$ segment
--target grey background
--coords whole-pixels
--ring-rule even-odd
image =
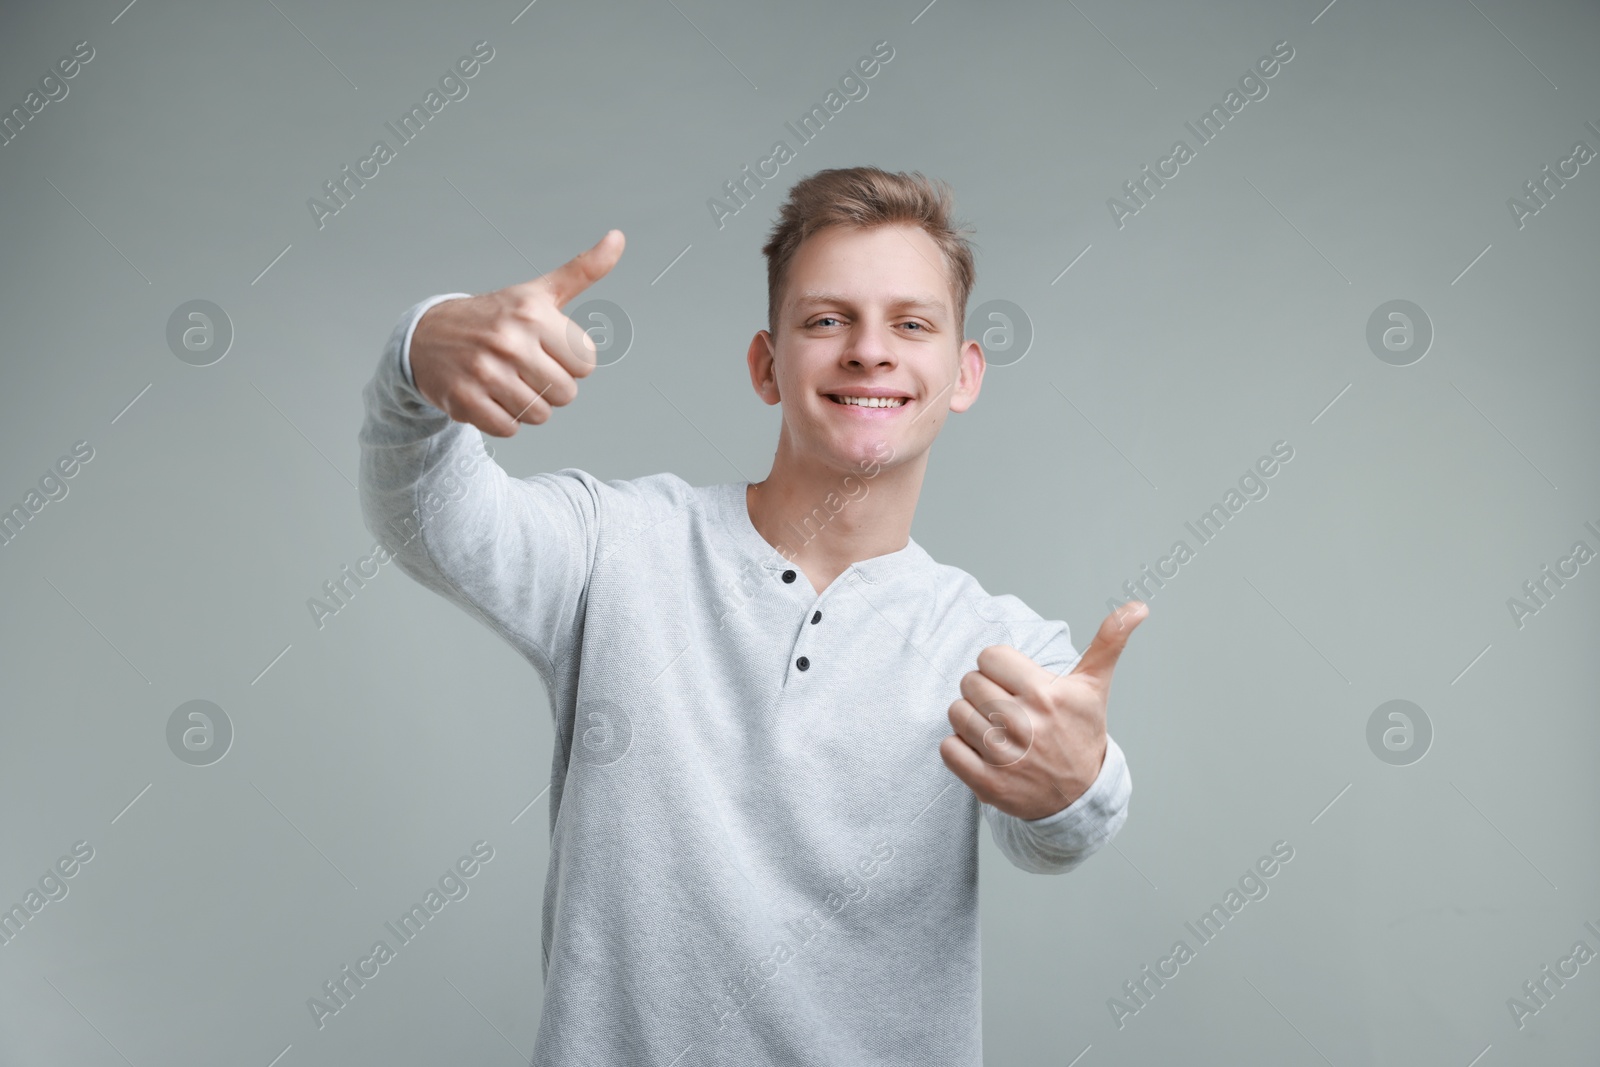
[[[933,554],[1090,638],[1113,596],[1280,439],[1296,450],[1269,486],[1157,594],[1119,669],[1108,718],[1136,780],[1130,820],[1111,846],[1062,879],[1010,869],[984,833],[985,1041],[991,1064],[1593,1064],[1600,1046],[1600,961],[1591,962],[1519,1030],[1505,1002],[1600,923],[1596,684],[1600,563],[1590,563],[1519,629],[1506,602],[1598,525],[1595,308],[1600,160],[1590,164],[1519,230],[1506,201],[1600,123],[1600,10],[1575,3],[999,4],[484,3],[326,6],[293,0],[216,5],[118,0],[7,12],[0,38],[0,106],[9,111],[81,39],[96,55],[0,155],[4,391],[0,391],[0,504],[9,510],[80,439],[95,455],[1,553],[0,903],[9,908],[79,839],[95,854],[0,954],[0,1064],[525,1064],[540,1020],[539,937],[552,728],[538,676],[505,644],[389,565],[320,630],[306,602],[372,547],[355,494],[362,387],[403,308],[433,292],[489,290],[549,270],[618,226],[629,239],[621,264],[588,294],[623,306],[638,335],[626,358],[586,379],[579,403],[491,448],[513,475],[576,465],[607,479],[674,470],[695,485],[766,476],[780,416],[751,396],[743,352],[766,314],[762,241],[787,185],[820,168],[868,163],[945,178],[979,232],[978,304],[1004,298],[1025,309],[1036,336],[1025,359],[989,370],[980,401],[937,441],[913,535]],[[496,852],[457,900],[320,1031],[305,1004],[481,838]],[[496,51],[469,87],[320,231],[305,203],[481,39]],[[1296,54],[1227,128],[1119,230],[1105,205],[1281,39]],[[895,56],[751,204],[719,230],[705,203],[776,140],[881,39]],[[1296,853],[1254,901],[1119,1030],[1106,1003],[1177,940],[1277,840]],[[167,317],[192,298],[219,303],[236,332],[225,359],[194,368],[167,349]],[[1425,359],[1396,368],[1367,348],[1368,315],[1393,298],[1420,304],[1436,332]],[[191,767],[167,748],[167,719],[194,698],[221,705],[236,734],[221,762]],[[1435,735],[1421,762],[1392,767],[1367,747],[1367,718],[1392,698],[1423,707]]]

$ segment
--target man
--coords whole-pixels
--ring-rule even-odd
[[[672,473],[603,481],[576,467],[514,479],[486,457],[480,432],[504,438],[570,404],[598,358],[594,341],[559,309],[613,268],[624,247],[618,230],[552,273],[495,292],[431,297],[403,315],[365,392],[361,477],[363,509],[373,533],[422,515],[396,556],[405,572],[473,614],[527,657],[546,684],[557,727],[550,796],[551,853],[543,909],[545,999],[534,1064],[981,1065],[977,864],[979,810],[1010,863],[1040,874],[1070,871],[1118,831],[1126,817],[1132,779],[1104,720],[1112,668],[1145,607],[1135,601],[1107,618],[1081,659],[1064,622],[1044,620],[1013,595],[990,596],[967,572],[937,563],[908,535],[932,444],[947,416],[977,400],[985,356],[961,331],[974,275],[970,246],[951,223],[949,189],[922,178],[864,167],[818,172],[795,185],[768,244],[769,320],[746,354],[755,392],[784,415],[775,460],[766,480],[693,487]]]

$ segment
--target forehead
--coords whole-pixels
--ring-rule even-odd
[[[832,226],[813,234],[803,240],[790,266],[785,304],[792,308],[825,301],[858,301],[864,303],[918,303],[937,306],[948,313],[952,300],[951,281],[938,245],[920,227],[909,224],[888,224],[867,228]]]

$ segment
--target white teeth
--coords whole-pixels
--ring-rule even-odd
[[[900,407],[905,402],[905,398],[835,396],[834,401],[848,405],[870,407]]]

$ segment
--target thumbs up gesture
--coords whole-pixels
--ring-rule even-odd
[[[622,233],[613,228],[593,247],[545,275],[486,294],[444,301],[429,309],[415,325],[409,353],[414,383],[425,400],[457,421],[470,423],[492,436],[513,436],[520,423],[543,424],[550,416],[554,407],[568,404],[577,396],[576,378],[586,377],[596,366],[597,352],[593,339],[559,309],[608,273],[619,260],[626,242]]]
[[[1044,668],[1010,645],[994,645],[980,651],[976,669],[961,677],[961,697],[951,704],[948,717],[955,732],[940,743],[939,753],[947,766],[981,801],[1018,818],[1034,821],[1062,810],[1084,793],[1099,775],[1107,748],[1106,709],[1112,673],[1133,629],[1148,615],[1148,606],[1134,600],[1108,615],[1073,670],[1063,676]]]

